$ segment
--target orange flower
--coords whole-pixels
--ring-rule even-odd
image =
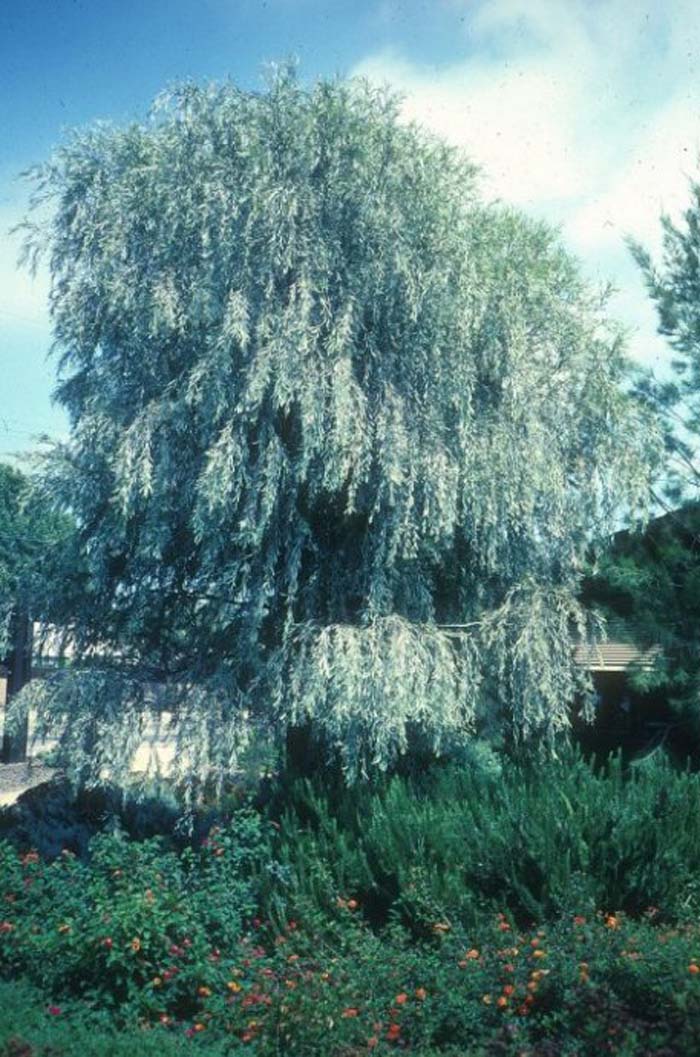
[[[405,1004],[408,1000],[408,994],[403,992],[395,997],[395,1005],[401,1005]]]
[[[477,960],[480,956],[480,952],[476,949],[470,949],[467,953],[465,957],[469,960]]]
[[[391,1023],[388,1028],[387,1033],[387,1039],[390,1041],[394,1041],[398,1039],[400,1035],[401,1030],[399,1024],[395,1023]]]
[[[688,968],[690,973],[694,975],[700,973],[700,966],[694,963],[691,963]]]
[[[515,991],[515,987],[511,984],[506,984],[503,988],[503,995],[507,996],[511,996]]]
[[[420,987],[415,990],[415,996],[418,1000],[423,1001],[427,997],[427,993],[426,988]]]
[[[354,1018],[359,1015],[359,1009],[356,1007],[349,1007],[344,1009],[341,1015],[344,1019]]]
[[[353,898],[347,901],[347,909],[351,911],[355,911],[359,905],[358,901]]]
[[[199,1033],[205,1030],[206,1030],[206,1025],[201,1022],[197,1022],[199,1023],[195,1023],[193,1027],[195,1032]]]
[[[501,921],[499,925],[499,930],[503,932],[510,931],[511,926],[505,921]]]
[[[136,953],[141,950],[141,940],[138,938],[133,938],[130,945],[132,950]]]
[[[59,925],[57,931],[61,934],[65,934],[70,933],[72,927],[68,924],[64,923],[64,924]]]
[[[536,993],[538,986],[538,982],[532,979],[527,985],[527,990],[532,993]]]
[[[536,948],[540,945],[541,941],[539,937],[534,937],[530,942],[531,947]]]
[[[198,995],[203,998],[210,997],[212,993],[210,988],[206,986],[200,986],[197,991]]]
[[[499,996],[496,1003],[497,1006],[502,1009],[507,1007],[508,1003],[507,998],[503,996]]]
[[[236,981],[229,981],[226,986],[230,992],[235,993],[239,993],[242,989],[241,985]]]
[[[533,957],[540,959],[546,957],[546,952],[540,949],[537,949],[533,951]]]
[[[614,914],[610,914],[606,916],[604,924],[607,928],[614,929],[618,928],[619,924],[619,920]]]

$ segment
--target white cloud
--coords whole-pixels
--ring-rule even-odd
[[[628,234],[657,250],[660,234],[659,216],[664,212],[676,217],[688,203],[688,180],[696,172],[700,151],[700,110],[682,94],[659,108],[637,133],[620,168],[608,174],[600,191],[587,197],[565,226],[565,232],[581,250],[612,245]]]

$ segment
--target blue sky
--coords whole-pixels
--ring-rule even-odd
[[[27,187],[16,177],[25,167],[44,160],[68,128],[101,119],[123,122],[143,116],[156,93],[172,80],[232,78],[246,87],[259,87],[263,63],[297,54],[303,77],[358,74],[393,85],[405,95],[404,112],[467,150],[483,167],[482,190],[486,198],[502,198],[561,226],[562,237],[594,281],[612,280],[620,290],[611,307],[631,328],[630,349],[639,360],[661,366],[667,356],[640,281],[622,241],[627,232],[656,248],[659,212],[678,213],[687,199],[687,178],[696,172],[700,146],[700,7],[695,0],[437,0],[330,0],[2,0],[0,7],[0,335],[0,454],[26,449],[37,432],[59,433],[65,429],[63,414],[49,402],[53,382],[45,273],[33,280],[16,269],[17,241],[6,234],[26,210]]]

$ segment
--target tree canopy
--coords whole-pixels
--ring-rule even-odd
[[[698,440],[700,429],[700,183],[690,180],[690,203],[677,224],[667,215],[661,216],[662,248],[661,262],[657,263],[645,247],[634,241],[630,243],[633,254],[643,273],[650,297],[657,311],[659,333],[667,339],[673,351],[670,375],[660,379],[649,370],[639,372],[638,391],[659,415],[664,428],[668,456],[663,490],[674,505],[686,498],[696,501],[700,478],[700,467],[698,463]]]
[[[610,528],[615,509],[644,502],[653,439],[640,410],[624,393],[627,364],[620,335],[550,227],[478,198],[475,168],[458,153],[414,126],[401,123],[397,98],[359,82],[322,82],[309,89],[284,68],[260,94],[225,85],[182,85],[159,98],[148,120],[122,129],[103,125],[75,134],[36,174],[38,199],[54,206],[48,226],[28,222],[27,255],[48,254],[52,276],[51,305],[59,363],[57,398],[70,414],[71,439],[55,447],[44,478],[47,495],[76,516],[87,570],[82,601],[73,599],[72,627],[79,654],[98,644],[119,656],[119,665],[67,672],[41,687],[39,703],[52,722],[66,722],[64,745],[75,760],[109,730],[112,768],[129,753],[150,706],[172,710],[182,744],[178,762],[191,773],[226,773],[247,720],[264,715],[280,728],[310,720],[352,773],[391,763],[417,725],[437,748],[484,725],[505,725],[516,738],[552,739],[568,725],[567,708],[586,681],[572,661],[571,637],[586,621],[576,597],[586,546]]]
[[[33,491],[30,477],[13,466],[0,462],[0,660],[8,653],[11,616],[18,607],[28,611],[34,600],[37,617],[43,610],[48,569],[52,566],[52,550],[68,539],[70,523],[66,518],[56,516],[39,494]]]

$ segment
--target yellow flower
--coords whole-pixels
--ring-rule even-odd
[[[197,992],[200,997],[207,997],[211,996],[211,989],[206,986],[200,986]]]
[[[227,983],[227,988],[233,993],[239,993],[242,989],[241,985],[237,981],[233,980]]]
[[[141,950],[141,942],[139,938],[133,938],[130,945],[132,950],[136,953]]]
[[[58,932],[62,934],[68,934],[71,930],[71,925],[65,923],[58,926]]]

